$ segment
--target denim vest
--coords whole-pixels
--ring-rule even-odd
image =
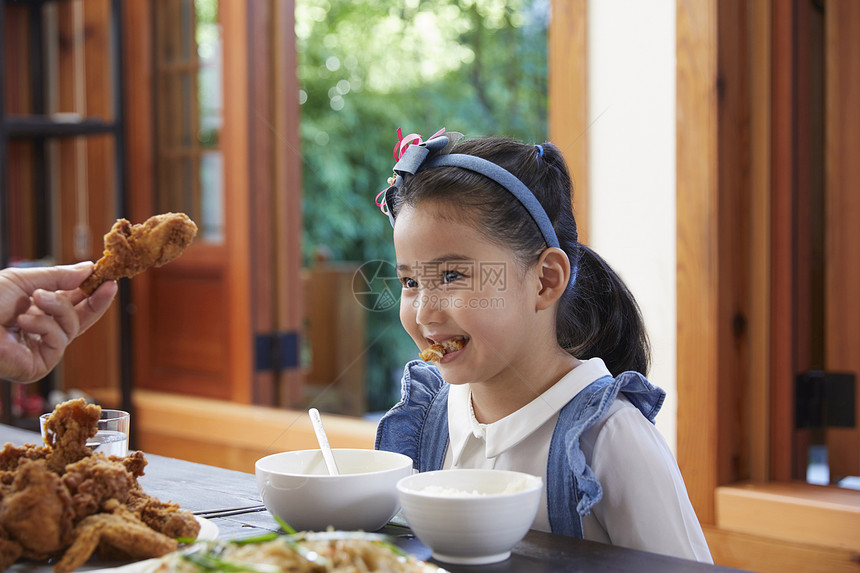
[[[582,519],[602,497],[602,490],[580,447],[580,436],[606,414],[620,391],[652,423],[665,398],[665,392],[649,383],[640,373],[625,372],[614,378],[608,375],[591,382],[561,409],[552,436],[548,456],[546,485],[548,518],[552,532],[583,538]],[[379,422],[374,448],[404,453],[412,458],[414,468],[421,472],[442,469],[449,441],[447,411],[448,386],[435,367],[419,361],[407,363],[402,381],[402,399]]]

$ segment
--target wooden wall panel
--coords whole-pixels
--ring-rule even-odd
[[[353,280],[359,265],[347,263],[319,263],[304,272],[304,299],[306,307],[307,327],[304,333],[308,340],[311,351],[311,359],[304,376],[305,387],[302,398],[304,404],[313,404],[324,411],[361,417],[367,412],[365,369],[367,347],[363,336],[344,336],[345,332],[365,332],[365,310],[355,303],[353,291]]]
[[[7,180],[7,204],[2,206],[5,220],[0,223],[10,225],[0,240],[8,239],[7,252],[11,258],[33,258],[37,257],[32,223],[35,219],[33,212],[33,161],[34,153],[32,142],[12,140],[6,144],[8,172],[1,174]],[[28,78],[31,58],[28,42],[29,23],[29,7],[9,4],[4,12],[5,24],[2,40],[5,73],[7,78]],[[30,81],[3,81],[4,113],[11,115],[20,115],[32,113]]]
[[[38,257],[33,230],[34,214],[33,187],[34,189],[33,172],[34,145],[28,141],[12,141],[6,146],[9,169],[7,173],[3,174],[7,179],[7,204],[3,206],[7,213],[9,228],[7,249],[12,259],[19,258],[32,259]]]
[[[165,273],[153,285],[153,298],[160,301],[158,314],[151,322],[152,368],[159,369],[189,370],[211,375],[216,379],[209,387],[223,387],[226,391],[227,385],[221,383],[226,365],[226,356],[223,351],[226,335],[224,322],[217,312],[198,312],[200,307],[211,309],[223,308],[226,304],[223,288],[217,279],[197,273],[191,275],[179,274],[173,275]],[[187,392],[193,394],[201,389],[191,388]],[[184,389],[175,387],[178,392]]]
[[[29,6],[7,3],[4,14],[5,20],[2,41],[2,47],[4,58],[5,73],[8,78],[28,78],[31,58],[28,42],[29,24]],[[32,112],[32,97],[30,81],[5,81],[3,85],[4,93],[4,113],[11,115],[27,114]]]

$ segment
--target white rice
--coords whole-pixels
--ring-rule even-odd
[[[426,486],[416,491],[424,494],[458,498],[477,497],[491,495],[508,494],[522,491],[528,488],[528,484],[523,480],[515,482],[509,483],[504,489],[496,492],[482,492],[475,490],[466,490],[457,488],[434,485]]]

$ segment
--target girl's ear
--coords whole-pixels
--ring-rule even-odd
[[[570,262],[566,253],[557,247],[551,247],[544,250],[538,261],[538,273],[540,284],[537,305],[538,310],[543,310],[551,306],[560,299],[567,287],[571,272]]]

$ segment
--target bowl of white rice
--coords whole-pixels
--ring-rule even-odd
[[[398,481],[397,490],[404,518],[420,541],[430,548],[435,559],[442,562],[473,565],[492,563],[507,559],[513,546],[522,539],[531,526],[537,513],[543,486],[541,478],[526,473],[504,470],[480,469],[449,469],[414,474]]]

